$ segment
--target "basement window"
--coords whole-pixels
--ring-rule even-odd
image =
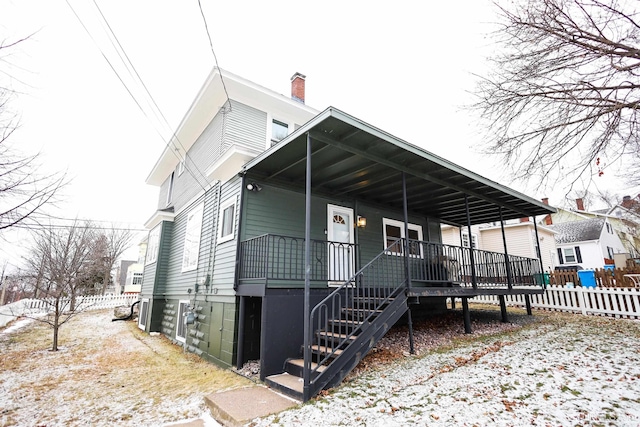
[[[186,340],[186,334],[187,330],[186,323],[186,316],[189,306],[189,300],[179,300],[179,306],[177,315],[176,334],[176,340],[184,343]]]
[[[141,302],[141,306],[139,312],[138,327],[143,330],[147,329],[146,328],[148,313],[149,303],[149,299],[143,299]]]

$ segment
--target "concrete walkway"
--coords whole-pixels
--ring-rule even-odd
[[[231,427],[240,427],[246,425],[254,419],[283,411],[301,404],[300,402],[284,396],[264,386],[256,385],[256,386],[220,392],[205,396],[205,402],[210,411],[213,418],[221,425]],[[202,418],[181,423],[172,423],[171,426],[184,427],[205,427],[209,425]]]

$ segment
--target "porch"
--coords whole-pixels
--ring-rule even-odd
[[[397,239],[382,254],[386,254],[374,274],[368,278],[370,288],[384,287],[386,282],[406,281],[405,294],[410,297],[434,296],[451,297],[472,297],[478,295],[493,295],[541,293],[544,285],[538,259],[522,257],[500,253],[423,241]],[[305,280],[305,238],[271,234],[265,234],[241,242],[239,247],[238,276],[238,295],[264,295],[267,288],[303,288]],[[310,283],[313,288],[328,288],[332,285],[340,285],[354,280],[359,269],[359,245],[354,244],[311,239]],[[405,245],[409,254],[405,267]],[[349,261],[338,264],[337,259]]]

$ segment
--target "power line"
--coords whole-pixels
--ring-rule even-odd
[[[105,16],[95,0],[93,0],[93,4],[94,4],[111,35],[118,45],[119,49],[116,47],[110,39],[112,45],[120,57],[125,66],[129,65],[154,106],[155,106],[155,110],[151,109],[155,113],[157,112],[164,122],[164,123],[180,146],[184,152],[185,169],[187,169],[192,176],[200,185],[205,190],[206,190],[202,184],[198,180],[191,172],[186,161],[189,157],[188,152],[181,142],[176,133],[172,128],[165,116],[148,89],[146,85],[133,64]],[[195,169],[204,180],[205,184],[208,184],[208,180],[192,159],[190,159]],[[178,160],[182,161],[179,155],[175,154]],[[120,50],[124,56],[126,62],[120,54]]]
[[[220,74],[221,81],[229,104],[229,111],[230,113],[232,108],[230,99],[223,76],[218,63],[217,57],[214,50],[211,36],[209,31],[208,26],[205,15],[202,8],[201,2],[202,1],[198,0],[198,4],[201,14],[208,39],[210,47],[212,53],[214,58],[215,64]]]
[[[164,137],[157,127],[153,123],[144,108],[140,104],[111,62],[108,58],[82,20],[68,0],[64,0],[72,11],[74,15],[99,51],[125,89],[143,114],[149,121],[162,140],[164,141]],[[184,165],[188,172],[200,186],[204,190],[206,191],[206,189],[194,174]],[[171,149],[169,142],[165,142],[166,148],[176,156],[181,161],[182,159]]]

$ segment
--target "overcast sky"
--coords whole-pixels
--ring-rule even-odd
[[[3,0],[0,6],[0,38],[6,42],[36,33],[11,53],[11,85],[21,92],[11,105],[21,116],[21,126],[9,142],[28,153],[41,152],[44,172],[65,170],[73,180],[59,214],[67,218],[84,218],[122,223],[138,229],[155,212],[158,189],[143,183],[163,149],[169,134],[179,123],[214,63],[197,0],[95,0],[166,120],[154,120],[142,88],[133,79],[114,50],[93,0]],[[284,1],[216,2],[201,0],[217,59],[222,68],[288,96],[290,92],[290,78],[296,71],[306,75],[306,103],[320,111],[332,105],[377,127],[494,180],[510,185],[492,159],[482,157],[474,151],[482,133],[468,111],[459,108],[471,101],[475,73],[485,72],[484,57],[493,49],[487,36],[496,14],[488,0],[449,2],[328,1],[318,2]],[[531,190],[515,187],[533,197],[562,198],[549,189]],[[15,251],[3,242],[0,251],[0,263]],[[145,111],[141,111],[127,91],[131,91]],[[19,246],[22,235],[12,242]]]

